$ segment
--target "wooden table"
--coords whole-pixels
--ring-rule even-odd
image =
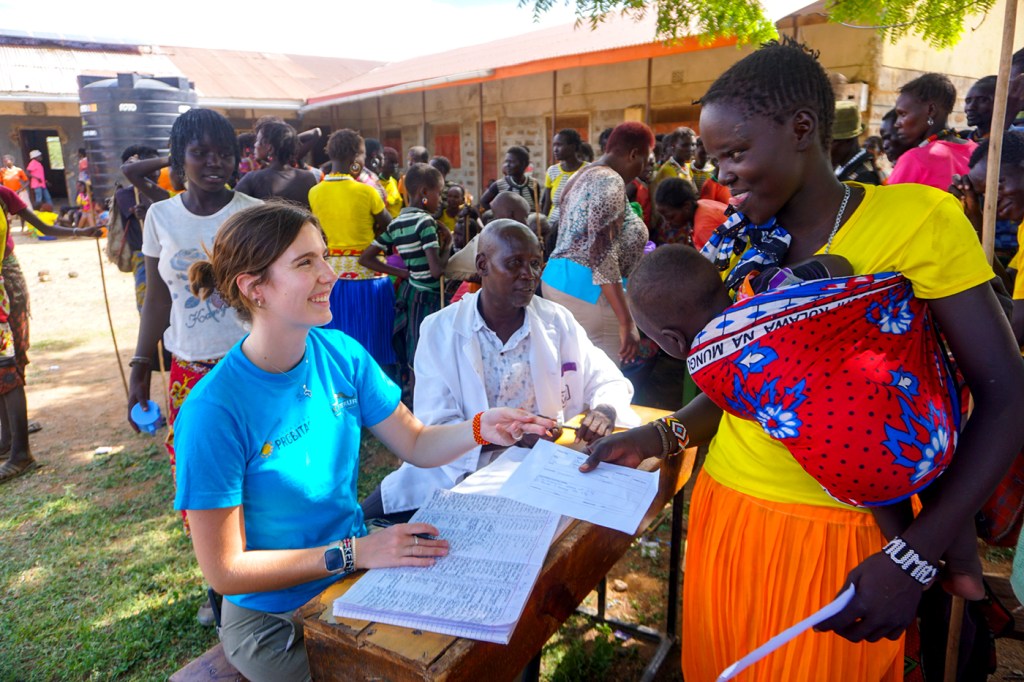
[[[305,644],[314,681],[377,680],[391,682],[422,681],[452,682],[486,679],[496,682],[514,679],[630,547],[635,536],[576,520],[552,546],[508,646],[500,645],[372,622],[333,617],[333,601],[355,583],[361,573],[346,577],[299,609],[305,629]],[[693,447],[661,468],[659,491],[639,528],[644,531],[689,479],[697,450]],[[644,422],[665,415],[666,411],[634,406]],[[657,459],[643,461],[640,469],[653,472],[662,463]]]

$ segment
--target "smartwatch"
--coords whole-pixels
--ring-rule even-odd
[[[325,551],[324,556],[325,568],[332,573],[340,573],[344,568],[344,559],[343,554],[340,548],[340,540],[335,546],[331,547]]]

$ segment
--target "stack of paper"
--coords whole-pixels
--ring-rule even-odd
[[[334,616],[367,620],[503,644],[508,643],[542,566],[560,515],[508,499],[481,495],[467,495],[440,490],[415,515],[411,521],[433,524],[450,544],[450,552],[430,568],[391,568],[370,570],[334,603]]]
[[[581,473],[578,468],[588,458],[584,454],[554,443],[542,440],[538,442],[512,474],[497,494],[521,502],[634,535],[640,530],[639,526],[657,494],[660,474],[656,472],[646,472],[604,462],[588,473]]]

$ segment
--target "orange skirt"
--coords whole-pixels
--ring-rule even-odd
[[[684,586],[682,645],[682,669],[686,682],[712,682],[727,667],[781,631],[802,620],[835,598],[850,570],[868,556],[879,551],[885,542],[871,515],[859,511],[763,501],[719,484],[702,471],[696,482],[690,508]],[[854,644],[832,633],[810,632],[806,632],[736,677],[739,682],[799,682],[820,680],[859,682],[897,682],[903,679],[903,640]]]

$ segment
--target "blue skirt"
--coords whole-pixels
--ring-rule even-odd
[[[351,280],[338,280],[331,292],[330,307],[334,318],[324,328],[341,330],[360,343],[382,367],[396,363],[397,359],[392,343],[392,331],[395,314],[395,300],[393,286],[389,277],[371,279]]]

